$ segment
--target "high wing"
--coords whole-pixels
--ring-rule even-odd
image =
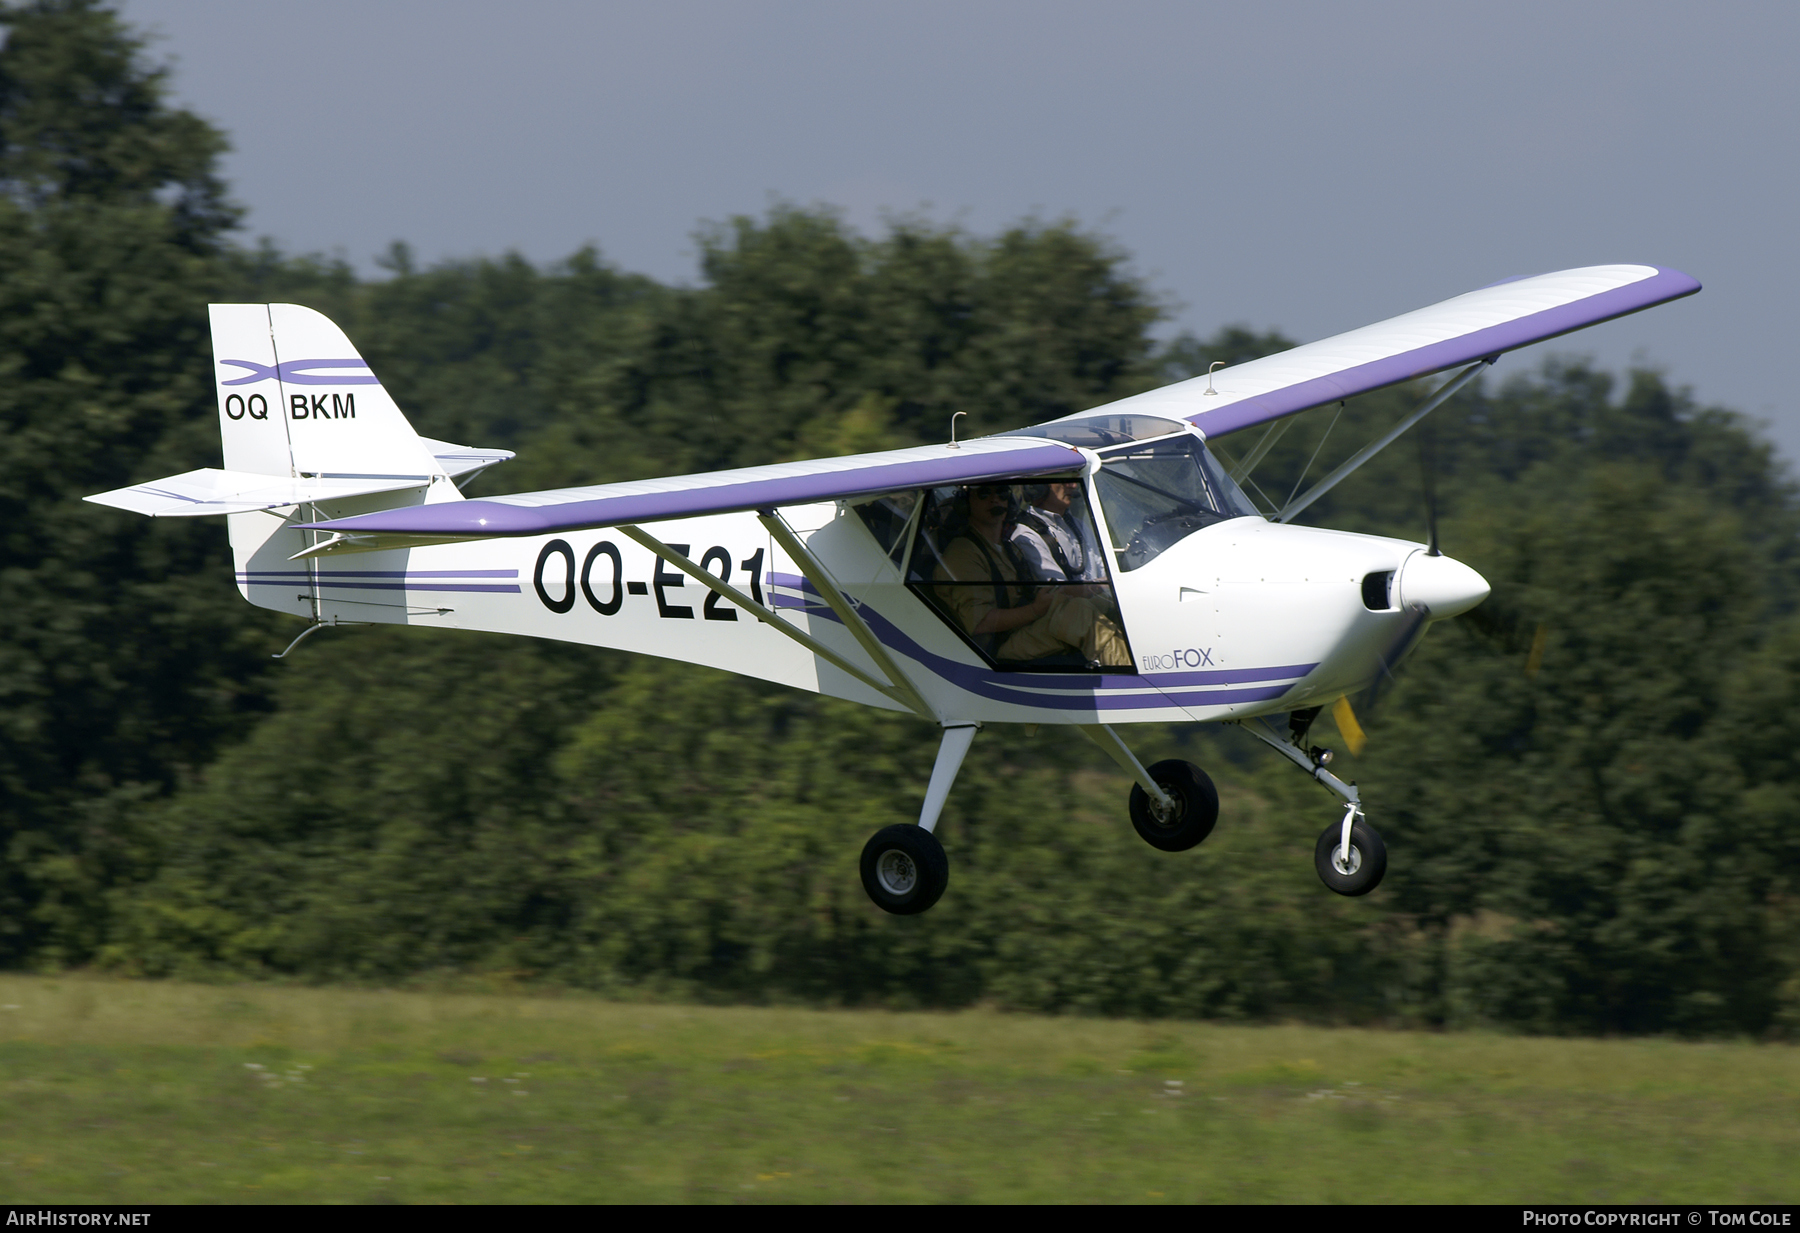
[[[423,542],[534,535],[812,503],[904,489],[979,482],[983,480],[1078,471],[1085,465],[1081,452],[1070,446],[1040,439],[985,438],[948,445],[922,446],[869,454],[793,462],[683,476],[562,489],[394,509],[303,525],[346,536],[344,547],[384,547],[380,537],[395,536]]]
[[[1695,293],[1701,284],[1679,271],[1641,264],[1591,267],[1505,281],[1389,320],[1066,417],[1129,414],[1190,421],[1211,438],[1321,405],[1482,359]],[[996,438],[692,475],[399,508],[303,525],[337,535],[314,550],[369,549],[415,543],[543,534],[817,502],[895,490],[1070,471],[1082,467],[1082,455],[1067,445],[1031,437]]]
[[[1698,292],[1702,284],[1678,270],[1642,265],[1606,265],[1511,279],[1381,322],[1135,396],[1078,414],[1127,413],[1188,420],[1209,437],[1218,437],[1315,407],[1490,357]]]

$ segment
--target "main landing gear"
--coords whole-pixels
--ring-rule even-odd
[[[945,725],[918,825],[899,824],[880,829],[866,844],[861,857],[860,872],[865,891],[879,908],[894,915],[910,915],[923,912],[937,902],[947,887],[949,868],[946,852],[933,833],[950,790],[979,725],[968,723]]]
[[[881,829],[865,844],[860,863],[861,880],[873,903],[894,915],[915,915],[932,907],[948,888],[949,860],[934,832],[944,804],[979,724],[946,724],[918,825],[894,825]],[[1080,724],[1079,728],[1134,778],[1129,807],[1133,827],[1146,842],[1163,851],[1186,851],[1200,844],[1215,828],[1220,803],[1214,783],[1200,767],[1182,760],[1166,760],[1145,768],[1109,726]],[[1303,746],[1313,712],[1295,712],[1286,740],[1263,720],[1245,720],[1242,726],[1345,800],[1343,817],[1322,833],[1315,847],[1315,868],[1326,887],[1343,896],[1361,896],[1377,888],[1386,870],[1386,849],[1379,835],[1364,820],[1356,787],[1328,772],[1329,752]]]
[[[1217,820],[1220,805],[1216,788],[1205,772],[1195,764],[1180,760],[1165,760],[1148,767],[1148,775],[1166,794],[1169,803],[1161,804],[1152,800],[1143,786],[1134,784],[1130,794],[1130,817],[1137,834],[1153,847],[1170,852],[1184,851],[1195,847],[1211,833]]]
[[[861,857],[861,877],[866,891],[877,906],[894,915],[910,915],[923,912],[935,904],[948,885],[948,859],[943,847],[932,832],[914,824],[895,824],[878,831],[866,844]]]
[[[948,886],[948,859],[934,832],[946,799],[979,724],[946,724],[918,825],[891,825],[876,833],[864,847],[860,864],[861,879],[869,898],[883,910],[896,915],[918,914],[935,904]],[[1194,848],[1212,832],[1220,805],[1215,785],[1201,768],[1183,760],[1167,760],[1146,769],[1109,726],[1083,724],[1079,729],[1118,762],[1136,781],[1130,797],[1130,814],[1135,830],[1151,845],[1167,852]]]

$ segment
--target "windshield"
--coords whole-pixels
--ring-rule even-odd
[[[1198,439],[1185,435],[1121,447],[1104,453],[1096,482],[1118,566],[1124,572],[1140,567],[1194,531],[1231,518],[1261,515]]]

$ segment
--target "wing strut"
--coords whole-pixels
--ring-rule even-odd
[[[1489,356],[1468,366],[1438,389],[1428,400],[1385,435],[1359,452],[1298,498],[1291,501],[1271,519],[1278,523],[1286,523],[1351,474],[1460,389],[1486,366],[1493,364],[1498,356]]]
[[[928,709],[907,681],[904,689],[881,682],[808,634],[781,618],[774,612],[635,525],[620,525],[615,528],[623,535],[748,612],[758,620],[799,643],[807,649],[891,700],[927,719],[937,722],[937,716]]]
[[[937,717],[913,684],[819,562],[792,532],[774,509],[758,510],[758,518],[783,550],[797,565],[863,648],[893,683],[891,695],[922,716],[937,721]]]

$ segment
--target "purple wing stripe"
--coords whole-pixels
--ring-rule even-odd
[[[474,500],[408,507],[304,525],[308,528],[350,532],[480,537],[527,536],[779,506],[801,505],[890,490],[976,482],[985,479],[1055,473],[1084,465],[1080,453],[1064,444],[1047,444],[995,454],[968,454],[665,492],[607,497],[538,507]]]
[[[1461,336],[1300,383],[1187,417],[1210,437],[1217,437],[1317,406],[1462,365],[1638,311],[1698,292],[1702,284],[1680,271],[1657,267],[1657,273],[1634,283]]]
[[[360,358],[344,359],[320,359],[288,361],[272,366],[239,359],[221,359],[219,363],[247,369],[248,375],[219,383],[223,386],[237,386],[257,383],[274,378],[288,384],[307,385],[379,385],[379,379],[367,372],[369,365]],[[361,375],[319,374],[308,370],[329,368],[365,370]]]

